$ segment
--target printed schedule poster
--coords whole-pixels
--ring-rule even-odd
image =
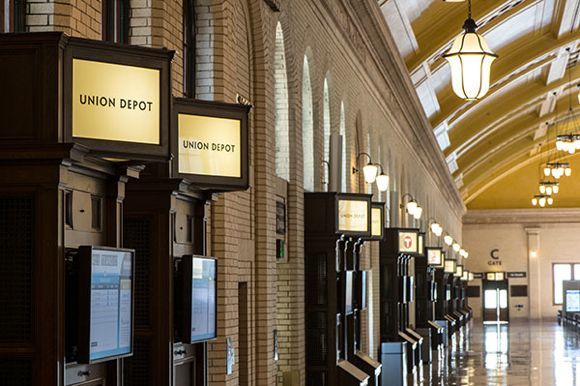
[[[127,354],[131,352],[132,344],[132,253],[124,251],[115,251],[94,249],[92,256],[91,301],[90,334],[90,359],[95,360]]]
[[[216,338],[216,262],[212,259],[194,258],[192,262],[192,300],[191,319],[192,323],[191,328],[191,341],[194,342]]]

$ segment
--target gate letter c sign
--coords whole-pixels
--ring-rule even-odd
[[[499,250],[500,249],[493,249],[490,254],[491,258],[495,260],[499,260],[499,258],[500,258],[498,254]]]

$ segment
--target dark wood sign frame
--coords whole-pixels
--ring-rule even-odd
[[[367,238],[365,238],[365,240],[376,241],[380,241],[384,240],[385,236],[385,203],[383,202],[372,202],[371,205],[371,227],[370,231],[371,235]],[[381,224],[382,222],[381,231],[381,235],[379,236],[372,235],[372,209],[374,208],[379,208],[381,211]]]
[[[335,197],[335,225],[336,235],[341,234],[346,236],[357,237],[361,237],[364,239],[368,239],[371,237],[372,217],[371,206],[372,208],[372,196],[368,194],[360,193],[337,193]],[[368,210],[367,219],[367,232],[350,231],[340,230],[339,227],[339,212],[338,214],[340,200],[355,201],[366,201]]]
[[[76,38],[69,38],[64,54],[64,86],[63,100],[65,141],[83,144],[100,156],[118,157],[122,159],[133,159],[157,161],[167,160],[169,153],[169,141],[171,90],[171,61],[175,52],[162,49],[154,49],[142,47],[117,45],[112,43]],[[159,70],[160,80],[160,99],[159,144],[152,144],[73,137],[72,130],[72,92],[73,82],[72,75],[73,59],[78,59],[98,62]]]
[[[429,265],[435,268],[444,268],[445,255],[442,248],[440,247],[425,247],[425,256],[427,259]],[[440,255],[441,261],[439,265],[434,265],[430,263],[429,262],[428,257],[429,259],[429,251],[431,250],[436,250],[440,251]]]
[[[182,98],[173,98],[173,107],[171,131],[171,136],[172,172],[173,176],[184,179],[190,182],[198,188],[214,192],[246,190],[249,186],[249,113],[252,106],[211,101],[204,101]],[[240,120],[241,162],[241,172],[239,178],[233,177],[213,176],[179,173],[179,156],[178,152],[179,146],[179,131],[178,118],[179,114],[202,116],[220,118]]]
[[[78,298],[77,313],[78,323],[77,356],[77,362],[84,364],[94,364],[122,358],[132,356],[134,351],[135,299],[135,250],[131,249],[103,247],[99,246],[81,246],[78,250],[78,289]],[[130,352],[123,354],[102,358],[95,360],[90,360],[90,338],[91,314],[92,254],[93,250],[99,250],[131,253],[132,262],[131,277],[131,347]]]

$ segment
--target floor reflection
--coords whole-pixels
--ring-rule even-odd
[[[465,333],[471,336],[469,340],[458,338],[450,342],[452,349],[439,356],[440,360],[425,368],[422,381],[411,382],[410,385],[425,386],[452,386],[456,385],[487,386],[507,385],[512,386],[580,386],[580,361],[579,336],[564,330],[555,323],[523,322],[514,322],[508,325],[483,325],[475,321]]]

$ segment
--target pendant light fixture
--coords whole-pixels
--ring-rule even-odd
[[[471,0],[468,0],[468,17],[463,26],[465,32],[455,39],[449,51],[443,56],[449,63],[451,67],[452,85],[454,92],[461,98],[468,101],[478,100],[485,96],[489,89],[490,85],[490,70],[492,62],[497,58],[497,55],[491,51],[484,38],[476,32],[477,25],[471,14]]]
[[[552,196],[550,196],[542,194],[538,194],[533,197],[531,201],[533,206],[537,206],[544,207],[547,205],[549,206],[553,205],[554,200]]]
[[[575,154],[576,150],[580,150],[580,134],[576,126],[574,118],[572,102],[572,89],[568,94],[568,114],[563,125],[563,134],[557,135],[556,145],[556,149],[560,151],[564,151],[570,154]],[[572,68],[568,68],[569,80],[569,87],[572,88]],[[568,54],[570,54],[570,48],[567,48]]]
[[[555,181],[547,181],[541,180],[539,186],[539,190],[540,194],[544,194],[550,196],[559,192],[559,183]]]

